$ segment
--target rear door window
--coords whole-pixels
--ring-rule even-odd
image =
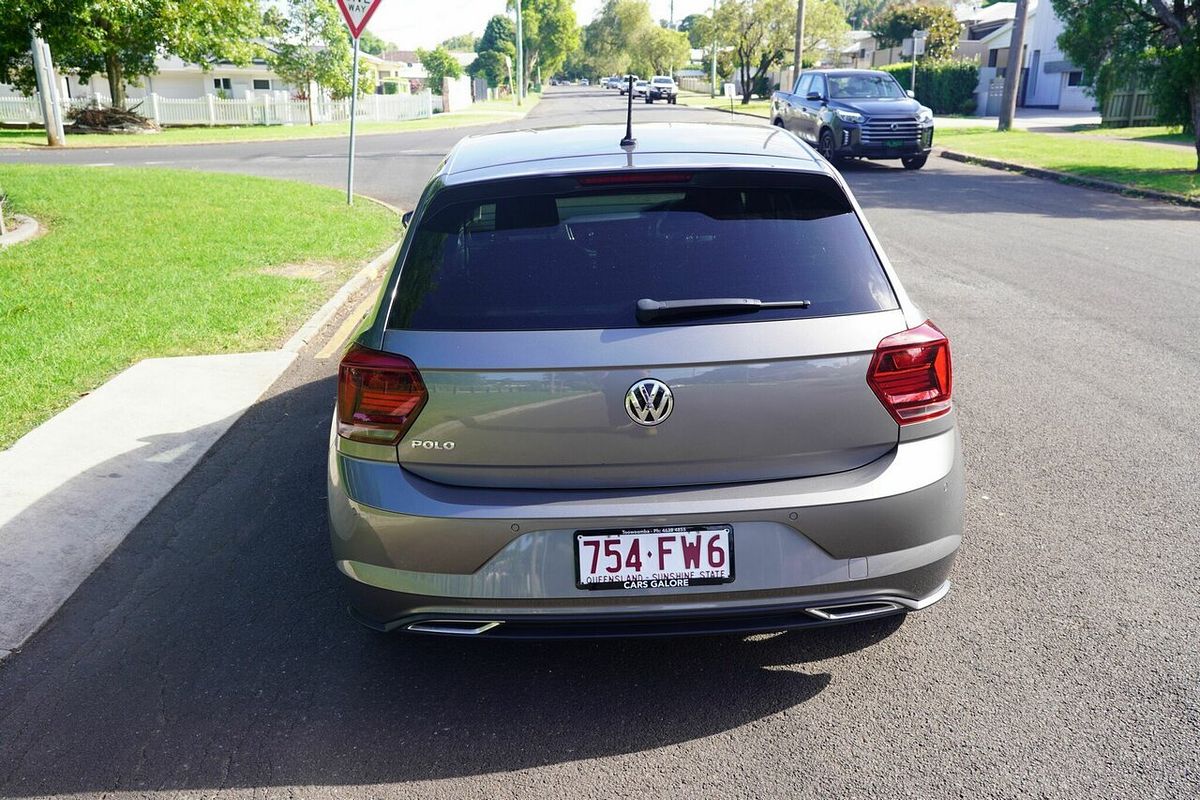
[[[812,306],[687,320],[676,324],[715,324],[862,313],[897,308],[896,298],[863,227],[838,185],[823,175],[776,174],[699,180],[653,186],[580,186],[576,179],[513,182],[489,187],[467,186],[444,190],[419,220],[402,267],[388,326],[394,329],[435,330],[523,330],[639,327],[635,313],[638,299],[756,298],[762,300],[809,300]]]

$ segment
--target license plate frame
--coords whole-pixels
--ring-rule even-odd
[[[884,142],[886,148],[893,149],[902,149],[907,143],[904,139],[889,139]]]
[[[663,588],[686,591],[694,587],[720,585],[734,582],[736,578],[736,561],[734,541],[734,526],[730,524],[709,524],[705,525],[671,526],[622,529],[576,530],[572,540],[575,585],[578,590],[597,591],[620,589],[646,590]],[[620,576],[624,560],[617,562],[620,571],[613,581],[585,582],[582,560],[585,540],[619,540],[618,551],[627,557],[630,544],[635,537],[642,546],[642,537],[698,535],[700,551],[699,564],[707,564],[703,567],[688,568],[685,561],[684,571],[714,571],[706,561],[709,541],[705,535],[713,534],[722,537],[728,569],[723,576],[697,576],[653,577],[660,573],[628,579]],[[598,558],[612,558],[614,554],[600,555],[603,542],[599,542],[597,553]],[[648,559],[657,556],[656,552],[641,551]],[[682,540],[676,539],[674,545],[680,545]],[[683,558],[684,554],[671,552]]]

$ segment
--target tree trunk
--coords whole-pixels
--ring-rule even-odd
[[[757,86],[762,79],[767,75],[773,62],[769,57],[764,56],[760,61],[756,68],[755,72],[751,79],[751,87]]]
[[[805,16],[805,0],[798,0],[797,5],[795,42],[793,56],[794,60],[793,79],[793,87],[802,69],[804,28]]]
[[[1200,85],[1193,85],[1189,91],[1189,97],[1191,109],[1193,133],[1195,140],[1195,147],[1197,155],[1197,166],[1196,171],[1200,174]]]
[[[751,79],[749,60],[748,55],[739,51],[740,70],[742,81],[742,99],[741,104],[745,105],[749,104],[753,87]]]
[[[115,52],[106,52],[104,56],[108,83],[109,82],[111,103],[114,108],[124,109],[125,103],[125,90],[123,74],[123,66]]]

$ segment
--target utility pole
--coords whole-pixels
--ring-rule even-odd
[[[998,125],[998,131],[1007,131],[1011,129],[1014,117],[1023,64],[1023,56],[1025,33],[1028,11],[1028,0],[1017,0],[1010,44]]]
[[[716,95],[717,69],[717,30],[715,25],[717,9],[717,0],[713,0],[713,34],[711,58],[711,64],[710,97],[715,99]]]
[[[522,105],[525,94],[525,82],[523,52],[523,34],[522,11],[521,0],[516,0],[516,39],[517,55],[516,64],[517,86],[517,101],[518,105]]]
[[[359,69],[360,40],[358,36],[353,36],[352,82],[352,91],[350,103],[350,120],[347,183],[347,205],[353,205],[354,165],[355,159],[355,139]]]
[[[793,87],[802,67],[805,6],[805,0],[798,0],[797,4],[796,25],[796,34],[794,50],[794,69],[792,79]]]
[[[58,91],[57,80],[54,70],[48,45],[34,33],[31,37],[31,51],[35,77],[49,146],[64,146],[65,140],[62,119],[62,109]]]

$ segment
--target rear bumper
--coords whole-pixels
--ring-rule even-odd
[[[812,609],[843,602],[895,602],[887,614],[914,610],[944,586],[962,534],[963,479],[958,432],[953,426],[939,434],[903,443],[879,461],[838,475],[717,487],[602,492],[468,489],[433,483],[406,472],[396,463],[353,458],[330,447],[329,497],[333,553],[360,619],[382,629],[406,628],[424,620],[503,621],[497,636],[597,636],[782,629],[846,621],[812,613]],[[575,583],[574,531],[718,523],[732,525],[736,532],[736,580],[731,583],[678,589],[580,590]]]
[[[944,580],[918,598],[881,591],[831,597],[791,598],[770,603],[754,601],[701,605],[689,608],[609,609],[540,612],[518,607],[481,611],[445,604],[437,598],[404,597],[400,616],[392,615],[398,599],[388,593],[374,598],[381,590],[371,590],[351,581],[348,588],[356,600],[350,614],[363,625],[378,631],[466,637],[513,639],[565,639],[727,634],[746,634],[828,626],[898,615],[927,608],[948,595],[951,581]],[[945,564],[923,568],[924,578],[930,581],[949,570],[950,556]]]

